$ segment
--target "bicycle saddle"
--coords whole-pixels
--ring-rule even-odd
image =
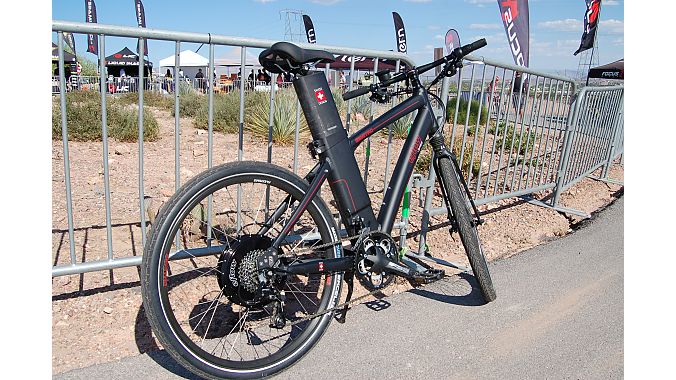
[[[288,71],[293,72],[301,69],[302,65],[310,63],[329,63],[335,60],[334,56],[330,53],[322,50],[304,49],[297,46],[291,43],[285,42],[277,42],[269,48],[262,51],[259,57],[260,64],[268,71],[274,73],[280,73]]]

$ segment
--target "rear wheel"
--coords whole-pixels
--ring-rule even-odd
[[[280,276],[269,282],[269,288],[284,295],[285,301],[280,313],[279,304],[256,296],[260,284],[255,260],[269,248],[307,189],[308,184],[296,175],[274,165],[256,162],[228,163],[206,171],[185,184],[162,209],[150,231],[143,257],[142,274],[143,301],[148,319],[160,343],[179,363],[200,376],[210,378],[253,378],[271,375],[293,364],[312,348],[326,329],[332,317],[331,312],[303,321],[304,317],[319,313],[336,305],[340,294],[342,275]],[[341,257],[340,245],[330,243],[338,241],[337,228],[323,201],[317,196],[299,218],[286,240],[278,250],[278,255],[286,260]],[[262,225],[280,204],[285,204],[278,213],[279,217],[268,229]],[[281,315],[286,323],[274,327],[270,323]],[[325,249],[311,249],[325,244]]]
[[[440,178],[449,198],[451,210],[456,220],[459,234],[467,255],[475,277],[480,287],[483,296],[486,302],[490,302],[496,299],[496,294],[488,268],[487,263],[480,244],[477,230],[470,211],[470,206],[469,199],[460,182],[456,168],[448,157],[440,157],[439,162]]]

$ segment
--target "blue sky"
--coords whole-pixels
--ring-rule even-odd
[[[391,12],[396,11],[401,15],[406,28],[409,54],[419,63],[431,61],[433,48],[443,46],[443,36],[449,27],[457,29],[464,44],[485,36],[489,45],[481,51],[481,55],[511,63],[506,37],[499,14],[497,0],[360,0],[254,0],[220,1],[195,0],[187,1],[165,0],[144,0],[147,27],[152,28],[283,40],[286,23],[279,12],[284,9],[302,10],[313,18],[319,44],[388,50],[395,49],[395,37]],[[579,58],[572,55],[579,45],[585,8],[585,0],[530,0],[530,67],[549,71],[576,70]],[[624,57],[624,0],[604,0],[600,15],[601,25],[599,31],[599,63],[605,63]],[[97,0],[98,23],[135,26],[134,0]],[[53,0],[52,5],[52,19],[84,22],[84,0]],[[174,45],[167,42],[149,41],[150,60],[157,64],[158,60],[174,54]],[[106,38],[106,54],[111,54],[126,46],[136,49],[135,39]],[[93,55],[85,53],[85,35],[78,35],[75,40],[78,52],[93,60]],[[216,58],[228,55],[226,49],[216,49]],[[190,45],[182,48],[196,50],[199,45]],[[206,57],[209,51],[205,47],[199,52]]]

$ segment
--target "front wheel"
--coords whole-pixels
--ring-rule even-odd
[[[487,263],[480,244],[477,230],[470,212],[470,206],[468,197],[461,184],[458,176],[461,175],[448,157],[441,157],[439,160],[439,175],[446,193],[450,202],[450,207],[457,223],[458,231],[475,277],[480,287],[483,296],[486,302],[490,302],[496,299],[496,294],[488,268]]]
[[[262,286],[256,263],[258,257],[266,252],[306,192],[308,184],[299,177],[274,165],[256,162],[228,163],[206,171],[186,183],[164,206],[152,227],[144,250],[142,268],[142,293],[146,314],[156,336],[170,355],[189,370],[205,378],[259,378],[274,374],[293,364],[312,348],[326,329],[333,313],[321,313],[336,305],[340,295],[342,274],[280,275]],[[277,250],[280,259],[295,260],[342,257],[339,238],[335,224],[325,204],[316,196],[299,217],[287,238]],[[262,290],[286,298],[283,303],[260,297]]]

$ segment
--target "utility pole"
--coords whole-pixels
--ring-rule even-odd
[[[280,19],[283,19],[285,23],[284,38],[285,41],[296,42],[303,42],[305,37],[304,25],[302,20],[302,16],[304,12],[301,10],[289,9],[285,9],[280,12]]]

